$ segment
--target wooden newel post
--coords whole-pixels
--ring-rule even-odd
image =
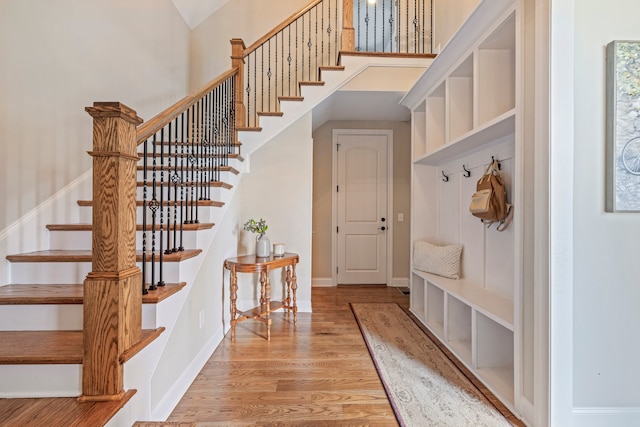
[[[355,30],[353,26],[353,0],[343,0],[343,11],[341,43],[341,51],[351,52],[355,51]]]
[[[231,39],[232,52],[231,56],[232,62],[232,68],[237,68],[238,70],[236,77],[235,92],[235,105],[236,129],[242,127],[246,127],[246,110],[244,104],[244,59],[243,52],[245,48],[245,45],[242,39],[233,38],[235,39]]]
[[[117,102],[101,102],[85,109],[93,118],[93,151],[88,153],[93,157],[93,222],[92,269],[84,283],[83,337],[84,341],[82,393],[80,400],[116,400],[124,397],[123,382],[123,367],[120,361],[121,354],[141,340],[142,296],[141,270],[136,265],[135,235],[136,231],[136,203],[137,127],[142,121],[133,110]]]

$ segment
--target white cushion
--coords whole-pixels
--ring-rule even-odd
[[[414,244],[413,261],[413,265],[414,269],[438,275],[449,278],[460,279],[460,260],[462,249],[462,245],[458,244],[442,246],[435,245],[425,240],[416,240]]]

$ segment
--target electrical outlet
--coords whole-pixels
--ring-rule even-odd
[[[404,214],[402,213],[398,213],[397,217],[397,221],[399,222],[403,222],[404,220]]]

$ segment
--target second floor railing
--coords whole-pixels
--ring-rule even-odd
[[[432,50],[432,0],[316,0],[292,16],[263,37],[248,47],[239,39],[232,40],[232,50],[233,66],[240,70],[240,83],[237,88],[236,98],[242,103],[242,108],[238,108],[238,126],[259,127],[259,115],[279,114],[279,101],[285,99],[300,99],[300,83],[318,81],[321,67],[338,66],[339,52],[371,52],[393,54],[430,54]]]

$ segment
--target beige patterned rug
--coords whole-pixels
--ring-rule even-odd
[[[351,303],[351,307],[400,425],[409,427],[418,426],[484,426],[495,427],[512,425],[444,354],[399,305],[392,303]]]

